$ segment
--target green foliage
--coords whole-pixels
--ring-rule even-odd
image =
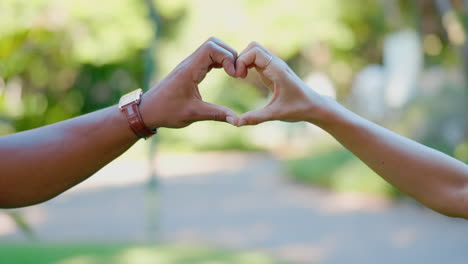
[[[143,1],[125,0],[118,1],[106,0],[100,1],[84,0],[80,1],[16,0],[5,0],[0,3],[0,36],[10,36],[18,33],[25,34],[24,40],[31,41],[34,47],[35,42],[48,43],[44,48],[50,52],[55,53],[63,52],[74,62],[100,65],[118,62],[128,57],[132,51],[144,48],[149,42],[151,38],[151,27],[148,20],[143,17],[146,13]],[[55,42],[47,37],[59,37]],[[15,44],[25,44],[21,40]],[[15,51],[15,47],[11,47],[11,51]]]
[[[192,264],[213,263],[235,264],[240,263],[263,264],[269,264],[278,263],[262,253],[254,252],[230,252],[222,250],[217,250],[200,247],[176,246],[122,245],[82,244],[20,244],[10,245],[0,245],[0,263],[19,263],[26,264],[30,263],[39,264],[94,264],[109,263],[122,264],[130,263],[134,264],[149,263],[182,264],[188,263]]]
[[[459,137],[457,134],[463,133],[463,124],[466,123],[466,98],[463,88],[458,85],[446,84],[433,95],[427,96],[421,96],[417,98],[410,104],[405,109],[406,114],[399,121],[400,130],[407,130],[405,134],[417,139],[423,144],[452,156],[454,156],[458,144],[463,144],[463,142],[456,142],[459,140],[453,139]],[[462,154],[460,159],[463,160]]]
[[[307,156],[303,158],[291,160],[286,163],[288,171],[296,178],[302,181],[327,187],[331,187],[331,180],[330,176],[340,168],[342,167],[344,163],[349,162],[353,157],[352,153],[345,151],[334,151],[326,153],[320,153],[319,155],[315,155]]]
[[[454,151],[454,157],[468,164],[468,141],[465,141],[457,146]]]
[[[120,96],[139,87],[148,87],[149,76],[153,76],[153,82],[160,80],[211,35],[218,36],[240,51],[251,41],[259,41],[288,62],[300,76],[315,70],[327,73],[338,87],[338,98],[346,98],[349,93],[354,74],[367,64],[381,62],[383,38],[391,29],[387,20],[392,18],[384,8],[384,1],[362,0],[358,2],[346,0],[275,0],[271,1],[253,0],[196,0],[152,0],[158,15],[155,26],[149,17],[149,11],[145,1],[125,0],[120,1],[106,0],[99,1],[85,0],[1,0],[0,5],[0,135],[42,126],[116,104]],[[201,92],[205,100],[230,107],[239,114],[262,106],[267,92],[254,76],[244,81],[235,80],[220,71],[213,71],[201,85]],[[210,141],[196,125],[180,131],[165,131],[160,144],[185,149],[250,149],[253,142],[248,136],[248,129],[235,133],[222,125],[209,122],[202,127],[214,138]],[[458,49],[451,48],[444,36],[438,36],[442,45],[440,54],[428,56],[427,63],[447,66],[451,66],[459,60]],[[405,21],[413,21],[417,18],[414,4],[402,4],[401,9]],[[441,144],[437,132],[424,137],[424,141],[449,153],[454,151]],[[440,27],[437,16],[430,12],[421,17],[421,22]],[[429,4],[421,2],[421,8]]]
[[[332,189],[333,190],[347,192],[360,192],[385,196],[399,196],[400,194],[397,190],[386,182],[351,153],[343,149],[339,149],[324,153],[316,153],[297,159],[286,161],[285,165],[286,169],[292,176],[296,180]]]
[[[0,2],[0,114],[8,119],[2,123],[0,134],[23,130],[59,121],[104,107],[116,102],[122,94],[139,86],[142,69],[140,54],[151,38],[151,28],[144,16],[145,12],[144,5],[135,1],[48,1],[35,0],[33,1],[9,0]]]
[[[198,122],[184,129],[171,131],[169,130],[160,130],[160,135],[163,140],[161,140],[159,146],[161,150],[174,152],[175,151],[202,151],[225,150],[232,150],[255,151],[261,150],[253,145],[247,138],[248,137],[245,131],[239,131],[239,129],[224,123]]]

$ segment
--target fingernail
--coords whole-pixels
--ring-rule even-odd
[[[233,117],[229,116],[227,116],[226,119],[227,122],[234,126],[235,126]]]

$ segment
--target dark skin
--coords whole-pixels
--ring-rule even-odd
[[[125,117],[116,105],[111,107],[51,125],[6,136],[0,137],[0,208],[21,207],[40,203],[56,196],[86,179],[127,150],[139,139],[130,128]],[[140,106],[140,110],[145,123],[149,128],[180,128],[185,127],[196,121],[210,120],[237,123],[237,114],[225,107],[211,104],[203,101],[198,90],[198,85],[212,68],[224,68],[227,74],[235,77],[235,63],[237,52],[219,39],[211,38],[181,63],[163,80],[143,95]]]
[[[401,190],[427,206],[443,214],[468,219],[468,165],[449,156],[401,136],[360,117],[330,98],[321,96],[312,90],[291,70],[287,64],[258,43],[253,42],[238,56],[234,49],[216,38],[211,38],[181,64],[163,80],[144,95],[140,107],[145,124],[151,128],[182,128],[196,121],[209,120],[224,121],[238,126],[255,125],[272,120],[292,122],[305,121],[317,125],[329,133],[382,177]],[[7,136],[0,137],[0,169],[0,207],[7,208],[26,206],[46,201],[84,180],[131,147],[138,139],[128,125],[125,117],[115,105],[96,112],[44,127]],[[271,101],[265,108],[246,113],[239,118],[228,108],[203,102],[197,86],[212,68],[221,68],[230,76],[245,78],[250,68],[255,68],[274,95]]]
[[[259,43],[253,42],[240,54],[236,62],[238,76],[246,78],[248,68],[255,68],[274,95],[269,104],[262,109],[252,111],[241,116],[239,125],[255,125],[272,120],[278,120],[290,122],[305,121],[317,125],[330,134],[383,178],[410,196],[427,206],[445,215],[464,218],[468,219],[468,165],[449,156],[404,137],[371,122],[351,112],[332,99],[318,94],[308,87],[289,67],[286,63],[274,55]]]

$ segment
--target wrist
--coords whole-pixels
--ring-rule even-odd
[[[331,129],[335,126],[343,121],[346,117],[346,113],[347,109],[345,108],[334,99],[326,96],[320,96],[320,102],[311,113],[311,115],[307,121],[327,131]]]
[[[139,107],[140,111],[143,121],[148,128],[152,130],[162,127],[163,120],[162,122],[160,115],[161,111],[157,109],[154,109],[159,106],[157,102],[153,103],[153,99],[151,94],[147,92],[142,95],[141,100]]]
[[[116,105],[111,107],[105,110],[108,112],[108,119],[110,120],[110,124],[118,126],[117,131],[122,131],[122,136],[126,138],[127,141],[132,142],[136,142],[139,138],[131,128],[128,124],[128,121],[126,117],[119,108],[119,107],[120,106]]]
[[[152,129],[145,123],[141,113],[141,103],[143,94],[142,89],[137,89],[122,96],[119,101],[119,108],[126,118],[130,127],[138,137],[146,139],[157,133],[156,129]]]

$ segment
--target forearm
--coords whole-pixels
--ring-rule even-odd
[[[0,137],[0,167],[2,172],[0,176],[0,207],[16,207],[34,204],[50,199],[84,180],[121,154],[136,142],[137,138],[129,127],[125,117],[115,105],[108,108],[75,118],[36,129],[2,137]]]
[[[245,78],[248,74],[247,69],[255,67],[266,84],[271,90],[273,94],[271,101],[262,109],[251,111],[242,115],[239,121],[240,126],[253,125],[272,120],[280,120],[289,122],[308,121],[323,128],[387,181],[424,204],[444,214],[468,218],[468,166],[461,162],[444,154],[403,137],[360,117],[343,107],[331,98],[321,96],[309,87],[290,69],[286,63],[277,57],[259,43],[253,42],[241,54],[236,62],[239,77]]]
[[[127,114],[121,113],[116,105],[96,112],[48,126],[0,138],[0,207],[16,207],[34,204],[50,199],[87,178],[125,151],[137,141],[136,133],[143,137],[153,133],[147,132],[161,127],[172,128],[182,128],[196,121],[211,120],[229,122],[235,125],[238,120],[237,115],[229,108],[204,102],[198,89],[198,85],[212,68],[223,68],[231,76],[235,76],[235,62],[237,52],[219,39],[212,37],[198,48],[194,53],[177,66],[175,70],[154,87],[149,90],[140,98],[140,92],[136,91],[124,99],[121,106]],[[139,104],[138,108],[144,125],[132,118],[127,121],[126,115],[135,116],[134,104]],[[128,122],[132,122],[137,133],[133,132]]]
[[[360,117],[330,99],[327,103],[330,111],[326,117],[327,121],[317,122],[320,126],[334,137],[343,145],[352,152],[383,178],[401,190],[427,206],[444,214],[462,217],[468,217],[468,166],[457,160],[442,153],[399,135]]]

